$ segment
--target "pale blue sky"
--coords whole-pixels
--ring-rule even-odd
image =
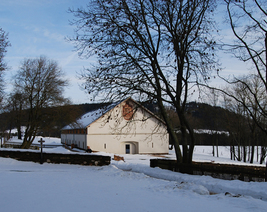
[[[65,96],[70,98],[75,104],[90,102],[90,96],[78,86],[82,83],[77,79],[77,72],[90,65],[90,60],[83,60],[79,58],[74,50],[74,46],[70,43],[66,41],[65,37],[74,35],[74,26],[70,26],[69,22],[73,17],[73,15],[67,12],[69,8],[76,8],[87,5],[88,0],[0,0],[0,27],[9,34],[9,40],[12,46],[7,49],[7,53],[5,59],[11,69],[6,73],[7,91],[12,87],[10,83],[12,78],[18,69],[21,61],[25,58],[35,58],[41,55],[47,56],[50,59],[56,60],[66,75],[70,82],[70,86],[65,90]],[[242,73],[244,70],[237,61],[232,58],[223,56],[222,61],[222,66],[226,68],[224,71],[225,75],[237,73]],[[226,28],[223,32],[227,35]],[[218,84],[218,82],[214,82],[213,83]]]
[[[65,95],[71,99],[75,103],[82,103],[89,102],[89,95],[79,88],[80,81],[76,77],[78,72],[82,70],[84,66],[88,66],[90,64],[88,60],[83,60],[78,57],[72,44],[66,41],[65,37],[74,35],[73,31],[74,27],[69,25],[69,20],[73,19],[73,15],[67,12],[68,8],[77,8],[84,5],[89,1],[86,0],[0,0],[0,27],[9,34],[9,40],[12,46],[7,49],[7,53],[5,59],[11,69],[6,73],[5,80],[7,83],[7,92],[12,87],[10,84],[12,76],[14,76],[21,62],[25,58],[35,58],[43,55],[58,62],[60,66],[65,73],[70,82],[70,86],[66,90]]]

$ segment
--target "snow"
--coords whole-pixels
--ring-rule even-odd
[[[224,134],[228,136],[229,136],[229,132],[225,131],[210,130],[204,129],[194,129],[194,132],[200,134]]]
[[[112,109],[121,102],[116,102],[106,106],[104,106],[98,109],[88,112],[84,114],[75,122],[71,124],[66,126],[63,128],[64,130],[80,128],[85,128],[98,119],[103,115]]]
[[[182,174],[156,168],[149,168],[149,159],[157,157],[149,155],[119,155],[124,157],[125,162],[112,160],[110,165],[101,167],[86,166],[62,164],[51,164],[45,163],[42,165],[37,163],[17,161],[13,159],[0,157],[0,191],[1,211],[12,212],[18,211],[22,212],[35,211],[41,212],[48,211],[59,211],[70,212],[77,211],[81,212],[86,211],[117,211],[115,212],[124,211],[130,212],[143,211],[159,212],[166,211],[180,211],[184,212],[191,211],[241,212],[248,211],[266,211],[267,207],[267,183],[263,182],[245,182],[237,180],[230,181],[217,179],[207,176],[201,176]],[[211,147],[200,146],[195,149],[194,160],[199,161],[213,161],[221,163],[234,163],[228,159],[226,147],[220,148],[220,158],[212,157],[211,152]],[[70,151],[58,146],[55,148],[45,148],[44,152],[68,152]],[[60,143],[60,139],[54,138],[43,138],[46,144],[57,145]],[[170,154],[164,156],[170,158],[174,158],[174,152],[170,150]],[[113,154],[103,153],[97,153],[104,155],[109,155],[113,158]],[[13,138],[12,142],[19,142]],[[38,138],[34,141],[38,143]]]

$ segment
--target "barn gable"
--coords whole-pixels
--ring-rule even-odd
[[[61,137],[62,143],[71,144],[73,143],[84,150],[89,145],[94,151],[103,151],[113,153],[168,153],[168,136],[164,122],[144,107],[130,98],[123,101],[114,103],[102,108],[86,113],[75,122],[63,128]]]

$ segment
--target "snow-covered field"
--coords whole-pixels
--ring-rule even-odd
[[[193,176],[149,167],[149,160],[156,156],[142,155],[120,155],[125,158],[125,162],[119,162],[112,160],[111,165],[102,167],[96,167],[75,165],[59,164],[49,164],[45,163],[41,165],[37,163],[17,161],[13,159],[4,158],[0,158],[0,210],[5,212],[56,211],[73,212],[94,211],[98,212],[109,211],[146,212],[179,211],[183,212],[190,211],[205,211],[228,212],[232,211],[237,212],[242,211],[267,211],[267,183],[263,182],[244,182],[236,180],[230,181],[217,179],[207,176]],[[229,151],[226,147],[220,148],[220,158],[211,157],[211,147],[206,147],[200,146],[195,149],[194,158],[195,161],[213,161],[223,163],[234,163],[228,159]],[[43,152],[70,152],[62,147],[55,148],[45,148]],[[58,144],[61,140],[54,138],[44,138],[46,144]],[[174,152],[171,150],[169,155],[165,155],[165,157],[174,158]],[[108,155],[113,156],[112,154],[102,153],[97,153]],[[13,138],[13,142],[18,141]]]

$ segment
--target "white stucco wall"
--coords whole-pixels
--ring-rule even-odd
[[[62,143],[66,143],[69,145],[75,143],[78,147],[86,149],[87,145],[94,151],[100,151],[118,154],[126,154],[126,144],[130,149],[130,153],[144,154],[149,153],[155,154],[160,153],[168,154],[169,141],[169,137],[166,130],[166,126],[160,121],[147,111],[140,107],[134,112],[131,120],[126,120],[123,116],[123,107],[126,102],[123,102],[117,106],[87,127],[87,134],[62,134],[61,139]],[[129,104],[135,107],[134,103],[130,100]]]
[[[141,154],[150,153],[163,153],[167,154],[168,152],[168,137],[166,134],[162,140],[162,135],[152,135],[152,137],[148,139],[145,135],[126,136],[108,135],[87,135],[87,142],[88,146],[90,146],[93,151],[100,151],[119,154],[125,154],[125,145],[128,144],[133,144],[136,148],[134,152],[133,153]]]
[[[80,148],[86,149],[87,148],[86,143],[86,136],[88,135],[84,134],[61,134],[61,143],[65,144],[66,141],[66,144],[71,145],[71,144],[75,144]]]
[[[123,104],[118,106],[117,106],[111,111],[106,114],[92,124],[87,128],[88,133],[87,138],[87,145],[91,147],[92,150],[101,151],[119,154],[125,154],[125,144],[132,144],[131,149],[135,147],[135,153],[143,154],[148,153],[168,153],[169,136],[166,132],[166,127],[159,120],[154,117],[149,113],[145,111],[140,108],[134,113],[133,118],[129,121],[125,120],[122,116],[122,110]]]

